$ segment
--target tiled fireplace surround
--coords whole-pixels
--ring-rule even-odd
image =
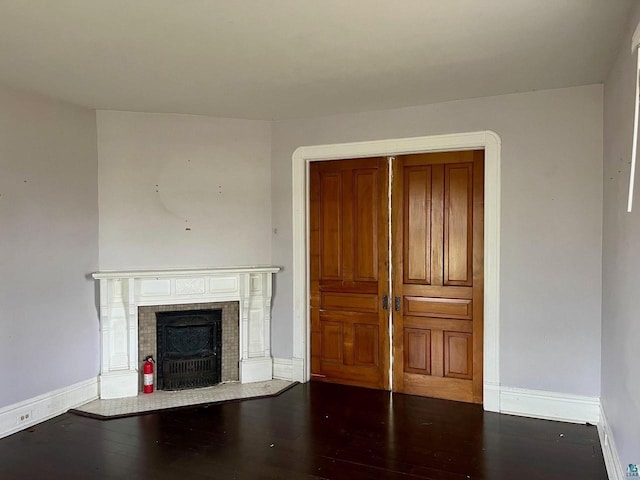
[[[239,302],[216,302],[214,303],[207,303],[172,305],[142,306],[138,308],[138,341],[139,345],[138,352],[139,369],[141,369],[145,357],[152,355],[154,359],[158,360],[157,343],[157,329],[156,312],[188,311],[193,310],[222,310],[222,341],[221,364],[221,382],[239,381]],[[139,391],[142,391],[143,378],[139,374]],[[157,366],[154,371],[154,386],[157,384]]]
[[[222,381],[238,380],[243,383],[271,380],[273,370],[270,349],[270,313],[272,289],[272,275],[278,271],[278,267],[228,267],[230,268],[187,269],[97,272],[92,276],[100,282],[100,314],[101,354],[100,399],[135,397],[140,389],[140,370],[144,356],[156,354],[156,311],[180,311],[204,309],[222,309],[223,332]]]

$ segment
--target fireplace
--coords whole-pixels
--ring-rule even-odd
[[[215,302],[184,304],[177,304],[142,306],[138,307],[139,328],[138,333],[138,347],[139,369],[142,369],[143,361],[147,356],[151,356],[157,361],[154,373],[154,383],[157,389],[170,389],[163,383],[160,387],[159,371],[163,367],[160,348],[163,341],[159,327],[162,322],[161,318],[173,318],[184,316],[198,315],[198,312],[217,312],[214,314],[221,317],[221,332],[221,346],[217,357],[221,369],[220,379],[215,383],[239,381],[239,362],[240,358],[239,345],[239,302],[235,301]],[[139,376],[138,391],[141,392],[143,385],[141,376]]]
[[[157,359],[156,340],[156,311],[222,309],[222,330],[221,381],[238,381],[248,383],[272,379],[273,367],[270,350],[270,314],[272,290],[272,276],[280,268],[267,266],[181,269],[116,271],[95,272],[92,276],[100,282],[100,325],[101,347],[100,394],[101,399],[133,397],[138,394],[142,381],[141,371],[142,361],[148,354]]]
[[[157,362],[157,389],[162,390],[180,390],[184,389],[211,386],[221,382],[222,324],[222,310],[191,310],[189,311],[157,312],[156,334],[158,355]]]

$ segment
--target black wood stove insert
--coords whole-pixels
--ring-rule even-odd
[[[216,385],[221,382],[222,320],[222,310],[215,310],[200,310],[161,312],[156,312],[157,338],[157,390],[178,390]]]

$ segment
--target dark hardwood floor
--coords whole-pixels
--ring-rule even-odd
[[[35,427],[0,440],[0,479],[320,479],[430,479],[451,480],[475,478],[494,479],[607,479],[596,427],[485,413],[480,406],[331,384],[313,383],[299,385],[276,397],[214,405],[104,421],[96,420],[67,413]]]

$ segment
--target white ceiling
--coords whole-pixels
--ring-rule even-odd
[[[632,0],[105,0],[0,0],[0,83],[37,92],[93,108],[156,112],[188,113],[240,118],[279,119],[382,109],[474,97],[603,82],[619,46]]]

